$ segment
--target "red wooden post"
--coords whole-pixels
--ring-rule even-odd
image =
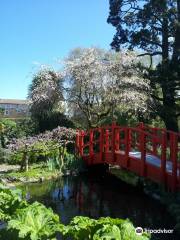
[[[117,128],[115,130],[115,151],[119,151],[120,149],[120,130],[121,129]]]
[[[144,123],[142,122],[140,122],[138,126],[141,130],[144,130]]]
[[[145,166],[146,162],[146,135],[144,131],[142,130],[141,129],[140,134],[141,142],[140,140],[141,148],[141,176],[145,177],[146,173],[146,164]]]
[[[109,130],[106,130],[105,133],[105,152],[106,154],[109,150]]]
[[[75,154],[79,155],[79,130],[77,130],[76,134],[75,147]]]
[[[152,141],[153,149],[153,155],[157,156],[157,130],[155,127],[153,130],[153,135],[152,140],[153,142]]]
[[[132,137],[132,132],[131,128],[129,128],[128,133],[128,142],[129,148],[128,146],[129,152],[131,151]]]
[[[162,132],[162,143],[161,147],[162,145],[161,160],[161,172],[162,182],[165,183],[166,181],[166,158],[167,142],[167,134],[165,130]]]
[[[112,157],[112,161],[116,161],[115,154],[115,130],[116,124],[114,121],[112,124],[111,130],[112,128],[111,141],[111,147]]]
[[[104,140],[103,131],[104,133],[102,126],[100,129],[99,143],[99,147],[100,155],[99,153],[100,157],[100,160],[102,163],[103,159],[103,154],[104,144]]]
[[[89,141],[90,139],[89,144],[89,153],[91,164],[93,163],[93,152],[94,154],[93,147],[93,130],[90,130],[90,137]]]
[[[139,149],[141,153],[142,151],[142,147],[143,143],[141,141],[143,140],[141,139],[145,137],[143,136],[142,135],[142,130],[144,132],[145,131],[145,127],[143,122],[140,122],[138,126],[139,130],[139,132],[137,128],[137,130],[139,134]],[[144,146],[145,148],[145,145]]]
[[[79,152],[81,157],[83,157],[83,156],[84,150],[83,152],[84,148],[83,150],[84,144],[84,131],[82,130],[80,130],[79,135]]]
[[[126,163],[126,167],[128,167],[129,163],[129,128],[128,127],[124,129],[125,137],[125,155]]]
[[[172,184],[172,190],[175,191],[177,187],[177,163],[178,147],[178,135],[175,133],[169,133],[172,134],[173,145],[172,158],[172,181],[173,179]]]
[[[169,136],[169,140],[170,154],[170,160],[174,159],[173,158],[174,145],[173,141],[174,143],[173,135],[170,131]]]

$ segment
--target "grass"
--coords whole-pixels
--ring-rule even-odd
[[[47,179],[59,176],[59,172],[54,170],[52,171],[50,171],[47,167],[42,164],[34,164],[28,169],[30,170],[26,172],[18,171],[13,171],[6,173],[2,174],[2,177],[8,178],[8,177],[17,179],[17,183],[20,178],[25,178],[26,180],[27,181],[33,179],[38,179],[42,178]]]

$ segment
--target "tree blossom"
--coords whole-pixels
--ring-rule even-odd
[[[59,127],[51,131],[47,131],[38,135],[31,137],[21,138],[12,140],[9,145],[8,148],[13,154],[15,153],[20,154],[22,158],[21,161],[21,170],[26,169],[24,170],[28,171],[29,165],[29,160],[31,153],[38,154],[38,156],[42,154],[45,156],[48,154],[52,153],[53,149],[58,151],[58,159],[61,166],[60,171],[61,171],[64,164],[64,155],[66,147],[67,144],[74,141],[75,135],[76,135],[76,131],[72,129],[70,129],[63,127]]]
[[[59,72],[54,71],[52,68],[43,66],[38,72],[34,75],[32,83],[29,88],[29,98],[31,102],[31,109],[32,113],[37,114],[41,113],[43,111],[47,111],[52,110],[54,106],[56,106],[63,100],[62,87],[62,81],[63,77],[61,73]]]
[[[96,48],[89,48],[85,49],[82,49],[71,54],[65,63],[65,68],[66,76],[70,78],[69,97],[69,101],[77,105],[84,114],[87,120],[89,127],[98,125],[99,121],[103,118],[106,117],[116,109],[116,107],[121,106],[125,111],[144,112],[147,110],[147,104],[149,97],[150,88],[148,80],[144,79],[138,65],[138,61],[134,53],[130,52],[116,53],[110,51],[106,51]]]
[[[53,143],[52,144],[52,148],[54,146],[60,146],[65,144],[69,142],[73,142],[74,138],[75,138],[76,132],[74,129],[62,127],[57,127],[51,131],[47,131],[45,132],[35,136],[25,137],[17,139],[12,139],[12,140],[8,146],[8,149],[12,151],[25,151],[25,149],[28,151],[37,151],[35,150],[37,149],[33,148],[37,143],[41,143],[45,145],[43,146],[49,146],[49,142]]]

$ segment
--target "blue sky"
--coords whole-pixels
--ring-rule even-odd
[[[108,0],[22,0],[1,0],[0,3],[0,86],[0,98],[11,98],[22,99],[26,98],[28,86],[31,81],[33,72],[37,69],[38,63],[43,64],[49,64],[58,67],[56,63],[57,59],[61,59],[67,55],[69,51],[76,47],[87,47],[96,46],[108,49],[113,37],[114,31],[113,27],[107,24],[106,20],[108,16],[109,10]]]

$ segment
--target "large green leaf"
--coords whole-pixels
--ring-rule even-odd
[[[17,215],[11,220],[9,221],[8,225],[8,229],[14,230],[18,230],[19,232],[19,236],[20,238],[24,238],[28,236],[30,240],[37,240],[51,238],[55,237],[56,234],[57,226],[59,223],[59,219],[58,215],[54,214],[52,210],[47,208],[43,205],[37,202],[36,202],[24,209],[21,209],[17,211]]]
[[[94,234],[93,239],[94,240],[121,240],[121,236],[120,229],[115,225],[105,225],[101,228]]]

